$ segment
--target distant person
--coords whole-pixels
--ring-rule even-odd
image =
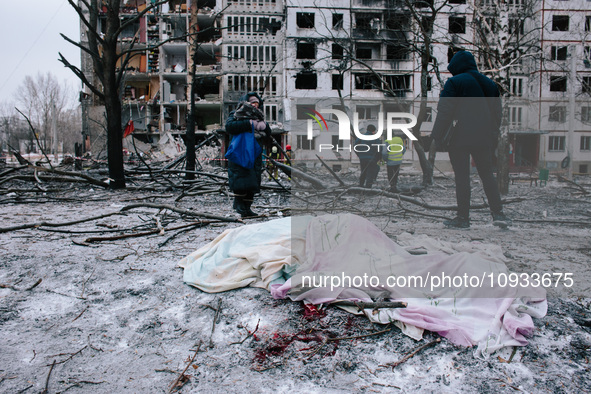
[[[276,179],[278,178],[278,166],[274,165],[270,160],[267,167],[269,171],[269,180]],[[271,148],[271,152],[269,156],[272,159],[277,162],[279,162],[281,155],[278,151],[278,149],[275,145]]]
[[[285,164],[289,166],[293,165],[292,164],[292,160],[296,159],[295,158],[295,154],[292,151],[291,145],[286,145],[286,150],[285,152],[286,156],[286,160]],[[289,180],[291,180],[291,177],[288,177]]]
[[[505,228],[511,223],[503,212],[500,195],[492,165],[492,157],[497,144],[502,114],[502,109],[499,91],[495,83],[478,71],[473,55],[467,51],[459,51],[452,57],[447,69],[454,75],[445,83],[438,106],[438,112],[432,133],[435,143],[442,147],[444,136],[454,121],[456,121],[453,136],[448,150],[455,177],[458,211],[456,217],[443,223],[446,227],[457,228],[470,228],[469,212],[471,195],[470,176],[470,156],[474,160],[491,210],[494,225]]]
[[[355,144],[357,147],[355,151],[360,161],[360,166],[361,172],[359,180],[359,187],[371,188],[379,172],[379,167],[378,163],[381,157],[378,146],[380,142],[378,139],[372,140],[363,140],[356,137]],[[373,124],[368,125],[364,135],[374,135],[376,131],[376,127]]]
[[[389,186],[389,191],[393,193],[399,193],[397,186],[400,171],[400,167],[406,148],[402,138],[397,136],[385,141],[385,145],[382,154],[382,158],[386,163]]]
[[[246,168],[228,159],[228,172],[229,186],[234,194],[234,202],[233,207],[243,218],[257,216],[251,209],[253,202],[254,195],[260,191],[261,179],[261,173],[263,170],[262,155],[258,154],[255,159],[254,164],[254,168]],[[260,109],[264,103],[257,93],[251,92],[245,95],[235,111],[231,112],[226,122],[225,129],[234,138],[243,133],[253,133],[259,146],[262,146],[262,139],[266,136],[271,137],[271,130],[269,126],[264,120],[264,114]],[[263,152],[261,148],[258,152]]]

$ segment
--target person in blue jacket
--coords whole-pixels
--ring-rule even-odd
[[[233,207],[243,218],[257,216],[257,214],[251,210],[255,193],[260,193],[261,177],[261,173],[263,169],[262,155],[255,157],[254,168],[250,169],[228,160],[228,176],[230,189],[234,194],[234,200]],[[242,97],[236,110],[231,112],[226,122],[225,127],[226,132],[233,136],[243,133],[254,133],[257,142],[261,145],[263,145],[262,141],[265,136],[271,137],[271,130],[268,124],[264,119],[264,115],[260,108],[263,106],[263,101],[257,93],[250,92]]]
[[[458,51],[451,60],[447,68],[454,77],[447,80],[441,93],[438,105],[438,113],[431,135],[438,146],[442,146],[443,138],[450,126],[455,121],[454,131],[448,152],[450,160],[455,176],[458,211],[456,217],[443,223],[446,227],[465,228],[470,227],[469,211],[471,194],[470,179],[470,156],[474,160],[491,210],[494,225],[505,228],[511,223],[503,212],[499,190],[493,171],[492,158],[497,145],[502,115],[502,107],[498,88],[493,81],[479,72],[473,54],[467,51]]]

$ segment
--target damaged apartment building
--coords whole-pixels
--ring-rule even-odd
[[[165,135],[167,140],[185,136],[191,99],[191,85],[195,84],[196,130],[198,143],[210,132],[221,128],[230,111],[236,107],[242,94],[248,91],[258,91],[265,99],[264,111],[279,140],[282,133],[281,120],[283,102],[282,69],[280,65],[283,57],[283,5],[280,1],[266,0],[256,3],[228,0],[210,0],[188,1],[172,0],[150,10],[120,34],[119,41],[123,51],[133,41],[136,52],[127,65],[122,89],[123,125],[133,121],[133,136],[145,143],[156,146]],[[86,148],[98,153],[104,144],[104,131],[101,122],[104,118],[104,105],[86,89],[81,95],[83,111],[83,133],[87,141]],[[146,0],[124,0],[120,15],[122,21],[135,17],[146,8]],[[97,80],[90,57],[82,51],[82,68],[89,81]],[[85,40],[87,27],[81,24],[81,42]],[[99,27],[106,16],[104,10],[99,17]]]
[[[172,0],[156,7],[123,32],[120,37],[122,47],[133,39],[137,48],[145,48],[128,64],[123,89],[123,126],[133,119],[135,138],[154,145],[165,135],[181,138],[186,131],[192,81],[191,70],[195,59],[195,93],[197,142],[213,130],[222,129],[229,112],[234,109],[245,92],[256,91],[265,99],[264,111],[278,141],[292,146],[298,163],[314,165],[317,153],[337,170],[357,161],[357,156],[346,149],[350,142],[338,139],[338,123],[334,115],[324,114],[325,123],[313,121],[313,139],[308,138],[308,125],[316,111],[331,109],[345,110],[352,122],[356,115],[361,131],[371,124],[378,126],[379,113],[408,112],[417,115],[421,96],[421,49],[424,45],[421,29],[428,18],[434,19],[430,36],[431,59],[426,80],[427,113],[421,129],[426,141],[435,119],[437,102],[443,82],[451,76],[445,68],[456,50],[465,49],[473,51],[481,69],[504,85],[506,127],[509,134],[511,167],[519,169],[543,167],[559,170],[567,157],[574,172],[588,173],[591,162],[591,107],[589,103],[591,80],[590,52],[587,37],[591,32],[591,11],[586,0],[564,2],[535,0],[510,0],[500,3],[487,0],[419,0]],[[85,135],[92,140],[101,134],[102,106],[91,94],[85,90],[82,96]],[[146,0],[127,0],[121,10],[120,19],[129,18],[146,8]],[[499,58],[510,57],[509,65],[498,71],[484,54],[486,47]],[[85,73],[92,78],[92,64],[83,53],[82,64]],[[404,160],[414,162],[419,158],[410,146]],[[447,154],[438,154],[442,169],[446,168]],[[334,147],[319,152],[320,145]],[[433,16],[432,5],[439,11]],[[85,38],[83,25],[81,39]]]

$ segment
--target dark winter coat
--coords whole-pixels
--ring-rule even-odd
[[[444,135],[454,120],[457,121],[454,131],[454,136],[451,144],[453,148],[485,147],[496,148],[502,114],[502,109],[499,91],[495,83],[487,77],[478,72],[475,60],[472,54],[466,51],[460,51],[455,54],[449,64],[447,69],[454,75],[445,84],[439,100],[437,117],[432,132],[432,136],[436,143],[440,145]]]
[[[256,193],[260,192],[261,176],[263,169],[262,157],[260,154],[255,160],[254,169],[248,169],[228,160],[228,170],[229,186],[232,191],[238,194],[249,193]],[[251,133],[253,130],[250,119],[236,119],[235,114],[236,111],[232,111],[229,116],[226,122],[225,127],[226,132],[232,136],[247,132]],[[259,108],[263,108],[263,100],[255,93],[251,92],[242,97],[239,109],[243,102],[247,102],[249,97],[256,96],[259,100]],[[271,130],[268,124],[265,132],[255,132],[255,136],[260,145],[263,136],[271,134]]]

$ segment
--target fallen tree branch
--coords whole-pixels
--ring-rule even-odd
[[[218,298],[217,308],[215,309],[215,313],[212,326],[209,343],[209,348],[213,348],[214,347],[213,340],[213,335],[216,327],[216,323],[218,319],[219,314],[221,310],[222,304],[222,299]]]
[[[329,172],[339,183],[342,186],[346,186],[346,185],[330,167],[322,160],[318,154],[316,154],[316,156],[321,163]]]
[[[132,238],[161,233],[161,228],[151,230],[142,232],[127,234],[122,234],[114,236],[106,237],[89,237],[82,242],[88,243],[104,241],[120,240],[121,239]],[[211,221],[203,222],[205,221],[201,221],[168,228],[163,228],[164,232],[176,230],[194,226],[214,223],[217,221]]]
[[[37,145],[48,162],[49,166],[53,168],[51,161],[48,157],[43,148],[38,138],[36,130],[35,130],[30,121],[28,117],[17,108],[15,107],[16,111],[20,113],[26,120],[29,125],[30,128],[37,143]]]
[[[560,175],[558,175],[558,179],[561,181],[568,183],[574,186],[578,189],[584,194],[589,194],[590,192],[588,191],[580,185],[575,182],[564,177]]]
[[[354,306],[360,309],[358,310],[369,309],[396,308],[403,308],[407,307],[407,302],[368,302],[346,301],[337,301],[330,304],[336,306]]]
[[[135,203],[121,208],[120,212],[123,212],[132,209],[141,207],[161,209],[166,209],[182,214],[186,214],[186,215],[203,217],[217,220],[225,222],[241,222],[241,220],[233,218],[229,218],[221,216],[214,215],[206,213],[198,212],[193,211],[180,208],[165,204],[145,203]]]
[[[99,219],[115,215],[122,214],[118,211],[110,213],[77,220],[68,222],[56,223],[48,222],[44,221],[13,226],[9,227],[0,228],[0,233],[24,229],[40,227],[56,227],[67,226],[81,223]]]
[[[48,393],[48,389],[50,377],[54,367],[56,365],[56,361],[55,359],[51,365],[51,366],[47,376],[44,389],[41,393],[43,394],[47,394]]]
[[[400,199],[400,200],[414,204],[426,209],[441,210],[457,210],[458,209],[457,205],[435,205],[416,199],[406,196],[377,189],[369,189],[358,187],[352,187],[345,190],[345,192],[360,193],[367,195],[381,195],[392,198]],[[523,201],[527,198],[519,197],[508,199],[503,199],[502,201],[503,205]],[[480,204],[471,204],[469,209],[481,209],[490,207],[485,203]]]
[[[367,334],[362,334],[354,336],[345,337],[329,338],[328,337],[327,342],[331,342],[343,340],[356,339],[364,338],[366,337],[378,335],[388,332],[392,331],[392,327],[387,329]]]
[[[321,189],[327,189],[323,182],[314,177],[307,174],[299,170],[284,164],[278,162],[270,158],[268,160],[280,169],[291,178],[299,178],[308,182],[316,188]]]
[[[441,338],[437,338],[437,339],[433,341],[419,347],[410,353],[408,354],[398,361],[391,363],[386,364],[381,366],[388,366],[392,368],[393,369],[399,365],[405,362],[422,350],[435,344],[441,342]]]
[[[100,181],[85,174],[76,172],[65,171],[54,169],[49,169],[44,167],[36,166],[32,164],[28,166],[38,171],[42,171],[52,173],[59,175],[78,177],[88,181],[88,183],[106,188],[109,188],[109,184],[106,182]]]
[[[250,332],[249,333],[243,340],[237,342],[233,342],[228,345],[230,345],[241,344],[245,342],[248,338],[254,335],[257,331],[259,327],[260,319],[259,319],[255,328],[254,331]]]
[[[200,349],[202,342],[200,341],[196,350],[195,351],[194,355],[192,357],[189,361],[185,368],[180,374],[173,382],[171,385],[169,392],[170,393],[180,389],[188,380],[188,378],[185,374],[188,369],[193,363]]]

